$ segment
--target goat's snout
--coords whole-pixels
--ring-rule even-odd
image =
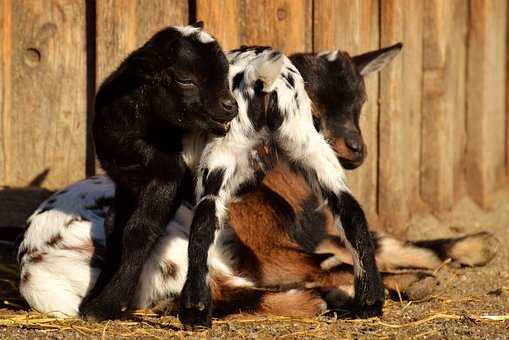
[[[363,141],[360,135],[356,134],[354,135],[350,135],[345,138],[345,142],[348,148],[352,151],[357,153],[362,152],[363,148]]]
[[[331,130],[326,130],[325,134],[330,142],[343,167],[346,169],[354,169],[362,164],[367,154],[365,145],[361,134],[356,132],[349,131],[341,137],[337,134],[331,134]]]

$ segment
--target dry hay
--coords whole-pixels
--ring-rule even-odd
[[[278,338],[285,339],[308,338],[449,338],[503,338],[509,336],[509,248],[503,246],[497,258],[485,267],[473,268],[457,268],[447,261],[437,269],[436,274],[442,285],[434,295],[418,301],[387,301],[383,317],[363,320],[337,318],[333,315],[325,315],[314,318],[271,317],[250,315],[240,315],[220,320],[215,320],[212,329],[199,332],[185,332],[177,318],[171,316],[162,316],[146,311],[131,312],[120,320],[96,323],[75,319],[58,319],[30,311],[17,292],[17,274],[15,264],[0,260],[0,338],[48,338],[57,339],[82,338],[242,338]],[[463,230],[467,232],[476,232],[480,230],[492,230],[504,244],[509,243],[509,203],[506,194],[504,202],[487,215],[471,215],[468,204],[463,211],[459,211],[456,225],[469,225],[473,220],[480,225]],[[415,223],[422,237],[433,237],[440,226],[438,222],[434,225],[427,219]],[[429,234],[425,235],[422,226],[428,224]],[[338,310],[338,316],[343,317]]]
[[[508,325],[509,315],[461,314],[455,311],[454,305],[462,305],[466,302],[477,302],[476,298],[470,298],[454,300],[442,297],[433,297],[432,300],[442,307],[439,311],[431,311],[414,320],[406,322],[396,315],[404,306],[408,309],[410,305],[429,304],[430,300],[403,304],[399,302],[387,301],[384,317],[367,319],[337,319],[333,316],[322,316],[314,318],[300,318],[276,316],[239,315],[225,320],[215,320],[213,329],[199,332],[189,332],[184,330],[176,317],[170,316],[160,316],[149,311],[136,311],[128,313],[120,320],[97,323],[84,321],[77,318],[59,319],[38,313],[21,310],[13,306],[9,309],[0,310],[0,329],[22,330],[24,335],[36,334],[40,336],[50,336],[100,338],[118,338],[122,337],[157,338],[166,337],[179,338],[191,336],[196,337],[223,337],[248,338],[259,337],[298,338],[303,337],[307,338],[356,337],[360,335],[382,337],[391,337],[400,334],[406,334],[414,336],[441,335],[439,325],[452,322],[466,325],[470,327],[491,326],[498,323]]]

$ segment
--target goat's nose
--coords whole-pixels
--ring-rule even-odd
[[[221,102],[221,104],[223,109],[227,112],[231,113],[235,113],[237,109],[237,103],[232,99],[226,99]]]
[[[363,144],[361,139],[356,137],[347,137],[345,140],[346,145],[353,151],[356,152],[361,152],[363,147]]]

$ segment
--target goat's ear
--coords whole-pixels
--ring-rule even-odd
[[[259,56],[253,63],[254,79],[260,79],[264,84],[264,89],[267,90],[280,75],[284,60],[284,56],[282,52],[278,50],[274,50],[269,53],[264,53]]]
[[[204,27],[204,22],[202,21],[198,21],[193,24],[192,25],[193,27],[203,29]]]
[[[388,47],[358,55],[351,58],[362,76],[365,76],[372,73],[380,71],[384,67],[391,62],[394,57],[399,54],[403,46],[402,42]]]

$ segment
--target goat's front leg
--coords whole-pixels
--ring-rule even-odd
[[[249,168],[236,167],[236,162],[232,160],[231,164],[224,164],[205,170],[198,179],[198,184],[203,183],[202,187],[198,186],[198,197],[201,197],[195,209],[193,221],[191,225],[188,252],[189,261],[187,278],[181,294],[179,318],[184,326],[197,327],[211,327],[212,300],[208,280],[208,252],[215,239],[215,232],[222,224],[226,217],[226,207],[240,187],[247,182],[255,180],[253,174]],[[245,171],[244,175],[238,174]],[[211,157],[217,159],[221,157]]]
[[[300,130],[298,135],[294,134],[282,136],[280,144],[294,162],[309,175],[310,179],[316,184],[316,190],[321,192],[325,197],[334,215],[343,240],[352,255],[354,265],[355,287],[354,308],[357,316],[366,317],[381,315],[385,297],[383,283],[375,261],[375,249],[364,213],[360,205],[350,193],[346,184],[344,172],[339,163],[335,154],[322,137],[312,130],[307,134]],[[286,129],[287,132],[293,129]]]

